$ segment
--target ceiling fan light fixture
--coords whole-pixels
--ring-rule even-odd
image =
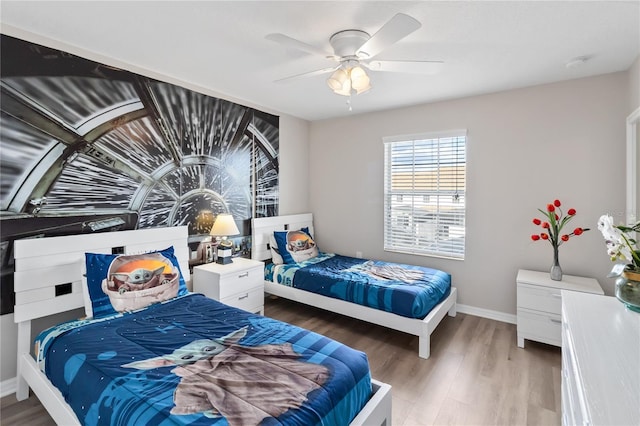
[[[343,96],[350,96],[351,94],[351,88],[349,84],[347,84],[344,89],[338,90],[334,90],[334,93]]]
[[[339,91],[344,90],[346,83],[350,85],[349,76],[347,72],[341,68],[339,68],[327,79],[327,83],[330,88],[335,92]]]
[[[282,81],[331,73],[330,77],[326,81],[331,90],[336,94],[349,97],[355,94],[363,94],[371,89],[371,81],[366,71],[390,71],[414,73],[418,74],[434,72],[434,66],[443,61],[403,61],[399,60],[373,61],[380,53],[420,28],[421,24],[414,18],[402,13],[398,13],[385,23],[372,35],[362,30],[350,29],[336,32],[328,39],[333,51],[332,53],[282,34],[269,34],[265,38],[279,43],[286,47],[318,55],[338,63],[337,67],[330,67],[292,76],[278,81]]]
[[[367,92],[371,89],[371,85],[369,83],[368,85],[359,89],[355,89],[357,94],[359,95]]]
[[[332,90],[336,94],[344,96],[351,96],[353,90],[357,94],[365,93],[367,91],[371,88],[370,79],[365,70],[357,64],[354,66],[349,66],[346,68],[340,68],[333,73],[327,80],[327,84]]]
[[[361,94],[371,89],[370,79],[363,68],[358,65],[350,70],[351,84],[352,88],[356,91],[357,94]]]

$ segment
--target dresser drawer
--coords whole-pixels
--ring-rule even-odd
[[[243,292],[246,292],[251,289],[257,287],[262,287],[264,282],[264,268],[261,266],[259,267],[243,270],[223,275],[220,279],[225,283],[220,288],[220,292],[219,296],[221,301],[227,297]]]
[[[252,312],[255,310],[260,310],[264,304],[264,288],[261,283],[260,286],[228,296],[220,300],[222,303]]]
[[[518,284],[517,299],[517,308],[524,308],[560,315],[561,313],[561,289],[557,288],[548,287],[524,284]]]
[[[544,343],[553,344],[557,346],[561,346],[562,340],[562,324],[561,315],[549,313],[543,313],[519,308],[517,311],[517,330],[518,334],[522,334],[531,338],[535,336],[536,340]]]

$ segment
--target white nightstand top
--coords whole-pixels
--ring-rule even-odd
[[[194,269],[202,269],[208,271],[214,272],[220,274],[227,274],[239,272],[249,269],[257,267],[261,267],[265,264],[261,261],[258,261],[245,258],[237,257],[233,258],[233,262],[225,265],[213,262],[196,266],[195,265]]]
[[[528,284],[575,291],[598,294],[603,295],[604,293],[597,280],[593,278],[565,275],[563,273],[563,279],[560,281],[551,280],[549,272],[545,272],[525,270],[520,269],[518,272],[516,281],[520,284]]]

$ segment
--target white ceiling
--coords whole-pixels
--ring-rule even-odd
[[[316,120],[481,94],[625,70],[629,68],[640,53],[640,1],[440,1],[401,2],[397,1],[167,1],[109,2],[13,1],[1,0],[0,23],[30,32],[220,93],[238,101],[309,120]],[[273,83],[277,79],[330,66],[334,63],[321,57],[285,48],[264,38],[269,33],[281,33],[330,51],[329,35],[344,29],[360,29],[372,34],[399,11],[408,14],[422,23],[421,28],[379,55],[376,59],[415,60],[443,60],[445,64],[436,76],[370,71],[373,89],[369,92],[352,98],[353,112],[348,111],[345,97],[333,94],[326,85],[324,75],[283,83]],[[580,56],[590,56],[590,60],[579,66],[566,68],[567,61]]]

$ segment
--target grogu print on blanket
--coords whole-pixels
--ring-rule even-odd
[[[170,414],[184,415],[201,413],[209,417],[223,416],[230,425],[243,425],[258,424],[264,419],[270,417],[276,418],[290,409],[299,408],[306,400],[309,393],[321,387],[329,377],[329,369],[322,365],[301,361],[290,343],[245,346],[238,343],[246,334],[246,326],[222,338],[214,340],[206,339],[196,340],[166,355],[122,365],[123,367],[145,370],[169,366],[176,366],[171,372],[181,378],[174,392],[174,405]]]
[[[175,268],[171,261],[159,253],[150,253],[148,254],[118,256],[110,265],[107,277],[102,283],[102,290],[108,297],[114,309],[118,312],[133,311],[147,306],[153,303],[161,302],[176,297],[179,289],[179,270]]]
[[[377,263],[373,261],[368,261],[361,264],[357,264],[344,270],[346,272],[358,272],[369,275],[376,279],[401,281],[408,284],[411,284],[423,278],[424,274],[422,271],[414,270],[402,267],[404,266],[387,263]]]

